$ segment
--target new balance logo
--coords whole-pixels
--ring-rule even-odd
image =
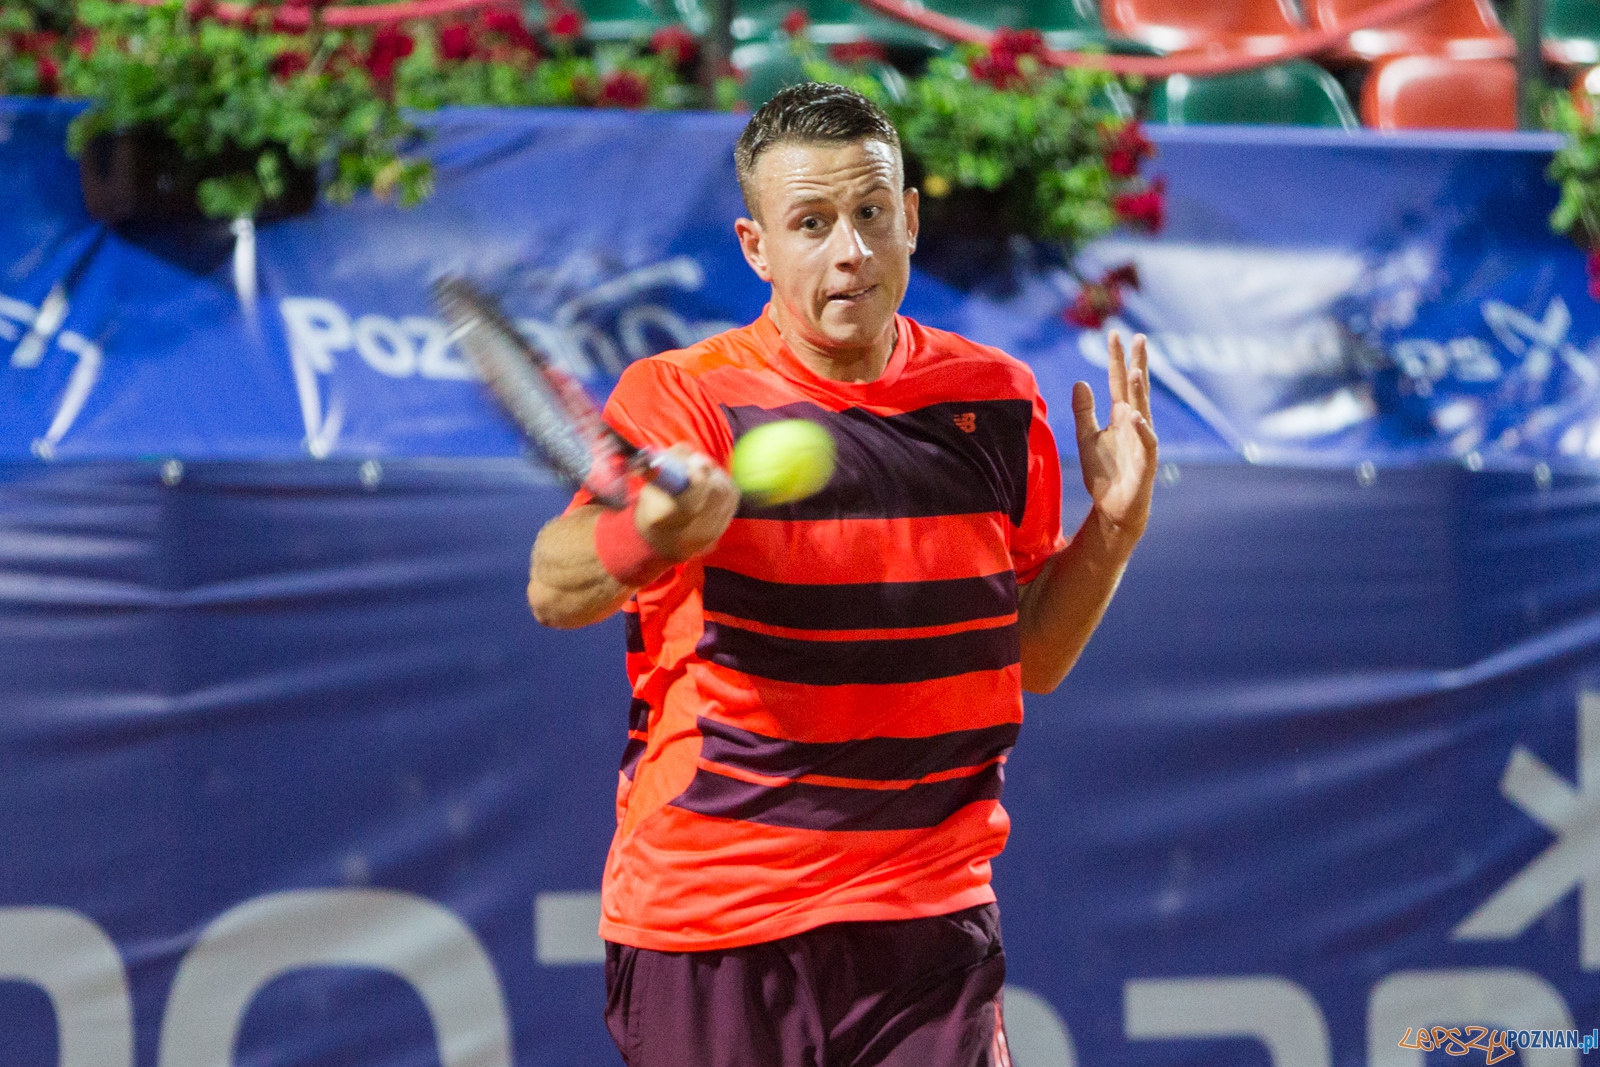
[[[976,432],[976,415],[973,411],[954,416],[953,421],[955,425],[965,432],[970,434]]]

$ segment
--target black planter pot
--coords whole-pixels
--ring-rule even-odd
[[[99,135],[89,141],[80,157],[80,181],[90,215],[107,223],[203,220],[196,193],[200,181],[253,169],[262,150],[230,149],[211,159],[197,162],[185,158],[178,146],[162,134],[144,130]],[[317,180],[315,171],[287,163],[287,153],[279,152],[286,163],[284,195],[265,202],[255,216],[259,222],[309,212],[316,202]]]
[[[918,158],[908,154],[905,161],[907,184],[920,188],[918,245],[913,262],[922,270],[963,291],[1006,286],[1011,279],[1015,241],[1030,232],[1026,219],[1026,207],[1015,184],[992,190],[958,187],[939,197],[931,196],[925,187],[925,169]]]

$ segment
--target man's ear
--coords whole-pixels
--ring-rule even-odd
[[[760,223],[750,218],[740,218],[735,223],[735,228],[742,252],[748,264],[762,281],[770,283],[772,278],[764,248],[764,234]]]
[[[909,250],[915,253],[920,225],[919,213],[920,197],[919,190],[914,187],[904,190],[904,207],[909,243]]]

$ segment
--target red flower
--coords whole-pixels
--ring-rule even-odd
[[[50,55],[38,55],[37,60],[37,76],[41,94],[51,96],[56,95],[59,87],[59,68],[55,60]]]
[[[791,9],[783,18],[780,25],[784,32],[793,37],[803,34],[811,23],[809,17],[804,9],[797,7]]]
[[[1082,287],[1074,301],[1063,313],[1063,317],[1068,323],[1083,329],[1099,329],[1107,318],[1119,311],[1122,305],[1119,293],[1091,283]]]
[[[1012,88],[1025,80],[1024,67],[1018,61],[1024,57],[1031,57],[1036,63],[1042,61],[1047,51],[1041,34],[1035,30],[1015,31],[1001,27],[995,31],[985,54],[978,56],[969,63],[969,69],[974,78],[988,83],[1002,90]]]
[[[439,50],[442,57],[448,60],[466,60],[472,57],[476,49],[472,27],[465,23],[451,23],[441,28],[439,35]]]
[[[1022,80],[1022,75],[1017,63],[1016,57],[1008,53],[992,53],[974,58],[969,64],[969,70],[976,80],[983,81],[1003,90]]]
[[[1594,251],[1587,254],[1586,265],[1589,295],[1596,300],[1600,300],[1600,251]]]
[[[642,107],[646,103],[648,96],[648,84],[642,76],[632,71],[623,70],[611,73],[603,79],[598,99],[599,105],[633,109]]]
[[[22,55],[36,55],[42,59],[44,54],[53,50],[59,39],[59,35],[51,32],[21,32],[11,35],[15,50]]]
[[[1107,168],[1114,177],[1129,178],[1136,176],[1140,163],[1156,154],[1155,147],[1144,134],[1140,123],[1136,120],[1124,124],[1110,140],[1105,155]]]
[[[303,52],[295,50],[286,50],[275,54],[269,65],[269,71],[274,78],[280,81],[284,81],[306,70],[309,65],[309,57]]]
[[[583,16],[576,10],[560,2],[547,3],[546,32],[560,43],[567,43],[583,34],[584,26]]]
[[[81,58],[89,58],[95,50],[97,39],[95,31],[89,30],[79,30],[73,40],[72,49]]]
[[[505,9],[488,9],[482,13],[480,20],[483,30],[499,35],[509,44],[523,51],[536,53],[539,49],[537,38],[528,28],[520,13]]]
[[[391,80],[395,64],[400,60],[411,54],[415,46],[412,38],[394,26],[386,26],[375,34],[371,49],[364,62],[366,69],[376,81],[385,82]]]
[[[869,61],[887,62],[888,56],[886,48],[879,42],[867,40],[834,44],[828,50],[830,58],[839,63],[851,63]]]
[[[216,0],[188,0],[184,8],[185,15],[192,23],[215,17],[217,9]]]
[[[1146,230],[1151,233],[1158,233],[1164,225],[1165,202],[1165,178],[1159,178],[1141,193],[1120,195],[1113,199],[1113,210],[1123,221]]]
[[[1030,55],[1043,60],[1047,51],[1042,35],[1038,30],[1026,29],[1018,31],[1002,27],[994,32],[989,48],[992,54],[1005,54],[1014,57]]]
[[[1135,263],[1129,262],[1112,269],[1102,278],[1100,284],[1119,288],[1124,286],[1138,290],[1142,284]]]
[[[699,44],[698,39],[684,27],[677,25],[670,25],[657,30],[651,37],[649,47],[652,53],[662,56],[675,65],[681,67],[691,66],[697,60]]]
[[[1123,304],[1122,288],[1127,287],[1139,289],[1139,280],[1136,266],[1130,262],[1108,271],[1098,282],[1085,283],[1072,303],[1063,313],[1063,318],[1069,323],[1084,329],[1099,329],[1106,319],[1122,310]]]

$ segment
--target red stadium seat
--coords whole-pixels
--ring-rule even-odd
[[[1268,52],[1282,46],[1287,40],[1304,29],[1290,0],[1102,0],[1100,16],[1109,30],[1167,52],[1220,51]]]
[[[1511,61],[1496,59],[1463,60],[1437,56],[1400,56],[1378,61],[1369,72],[1362,92],[1361,111],[1365,125],[1385,130],[1434,128],[1508,130],[1517,129],[1517,81],[1515,65]]]
[[[1505,58],[1516,55],[1515,41],[1500,24],[1491,0],[1439,0],[1412,16],[1386,24],[1353,32],[1348,39],[1348,47],[1339,51],[1343,57],[1370,61],[1393,55],[1425,54],[1442,55],[1462,59]],[[1306,15],[1318,29],[1335,30],[1365,13],[1382,0],[1307,0]]]

